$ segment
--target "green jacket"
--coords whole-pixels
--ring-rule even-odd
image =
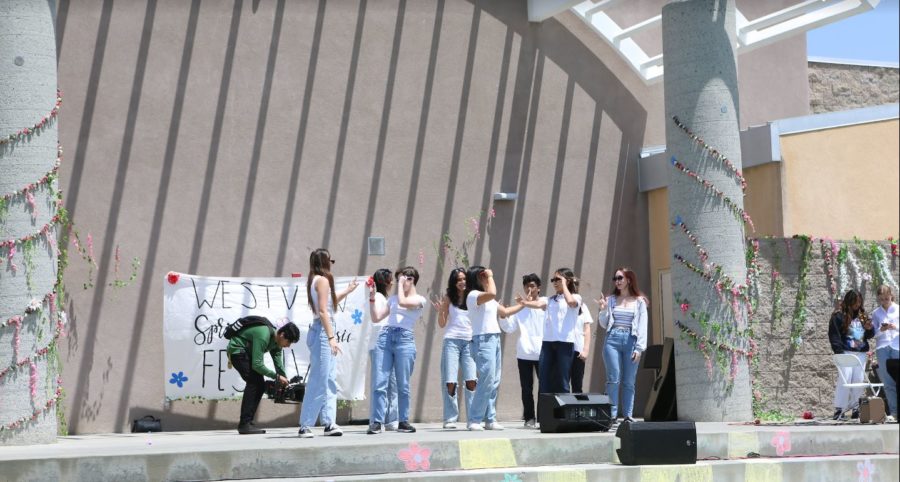
[[[237,353],[248,353],[251,361],[251,369],[269,378],[275,379],[277,375],[285,375],[283,360],[282,349],[276,342],[275,332],[268,327],[260,325],[247,328],[241,331],[229,341],[226,351],[230,357]],[[264,352],[268,352],[273,360],[276,371],[274,372],[265,366],[263,356]]]

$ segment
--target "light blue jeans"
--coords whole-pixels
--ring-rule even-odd
[[[611,406],[611,416],[614,420],[619,414],[619,398],[620,384],[622,389],[621,412],[624,417],[631,417],[633,413],[633,408],[635,392],[635,379],[639,363],[632,360],[636,339],[628,329],[613,328],[607,335],[603,350],[603,357],[606,369],[606,387]]]
[[[472,347],[478,381],[471,405],[471,411],[467,413],[468,423],[496,422],[496,403],[501,377],[501,357],[500,334],[473,335]]]
[[[398,401],[396,375],[391,372],[387,390],[387,398],[386,417],[385,424],[396,424],[398,421]],[[375,382],[377,378],[376,364],[375,359],[380,356],[377,347],[369,351],[370,357],[370,365],[371,369],[370,377],[372,389],[370,404],[370,417],[374,414],[376,405],[374,392]]]
[[[465,382],[476,380],[475,362],[471,353],[472,342],[467,340],[448,338],[444,338],[443,342],[441,363],[442,383],[441,389],[444,407],[443,414],[443,422],[456,422],[459,418],[458,392],[464,389],[466,413],[470,411],[475,391],[469,390],[465,387]],[[457,385],[451,396],[446,385],[450,382]],[[464,382],[463,387],[458,384],[460,368]]]
[[[885,393],[888,400],[890,414],[896,417],[898,415],[897,398],[897,390],[896,383],[892,377],[887,373],[887,361],[890,359],[896,359],[900,358],[900,351],[887,346],[876,350],[876,354],[878,362],[878,366],[877,373],[884,386]]]
[[[382,329],[376,345],[376,350],[381,355],[374,360],[374,369],[377,375],[375,384],[374,399],[375,407],[372,418],[373,422],[385,423],[385,418],[387,410],[387,394],[391,372],[396,376],[396,381],[398,400],[398,416],[399,422],[408,422],[410,410],[410,380],[416,357],[416,346],[413,332],[399,327],[387,327]]]
[[[299,423],[301,427],[314,427],[317,417],[325,427],[335,423],[336,417],[337,386],[336,381],[336,361],[329,344],[327,336],[320,322],[317,318],[310,327],[306,340],[310,353],[310,366],[304,398],[301,408]]]

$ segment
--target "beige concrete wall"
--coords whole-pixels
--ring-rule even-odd
[[[464,237],[466,218],[490,207],[492,192],[519,192],[517,203],[497,203],[492,229],[475,247],[472,260],[494,267],[503,298],[509,301],[522,273],[536,271],[545,277],[558,266],[572,266],[581,277],[586,300],[607,290],[611,267],[629,264],[643,280],[650,276],[647,198],[637,191],[636,158],[642,146],[663,143],[662,85],[645,86],[607,45],[569,12],[537,25],[526,22],[525,1],[252,1],[214,2],[85,0],[58,4],[59,83],[65,94],[59,135],[66,154],[60,180],[75,221],[82,234],[93,233],[98,265],[95,289],[80,290],[88,269],[76,261],[70,268],[72,331],[63,352],[67,413],[74,433],[127,430],[130,420],[148,413],[162,415],[168,430],[232,426],[237,418],[237,403],[176,404],[163,408],[162,355],[162,281],[167,270],[233,276],[284,276],[306,270],[309,250],[326,245],[340,261],[338,275],[361,274],[416,261],[421,248],[425,254],[420,291],[441,291],[446,273],[438,268],[431,248],[444,232]],[[749,124],[805,111],[805,66],[759,69],[806,54],[802,36],[741,57],[741,88],[753,93],[743,97],[742,119]],[[419,355],[412,383],[414,420],[438,420],[442,411],[437,380],[442,335],[431,312],[417,334]],[[513,335],[504,339],[504,375],[499,406],[501,421],[521,417]],[[144,268],[131,288],[112,289],[115,246],[120,245],[123,258],[140,257]],[[263,403],[261,421],[289,425],[296,423],[296,410]],[[586,386],[593,391],[605,390],[598,342],[588,366]],[[364,243],[369,235],[385,235],[387,256],[367,257]],[[640,374],[636,414],[643,408],[647,379]],[[762,82],[785,87],[762,95]],[[353,417],[367,417],[366,402],[354,409]]]
[[[897,175],[900,156],[900,141],[897,134],[899,125],[897,119],[783,136],[781,140],[783,163],[784,235],[805,234],[818,237],[828,236],[837,239],[883,239],[891,235],[896,236],[900,228],[900,182]]]
[[[859,65],[851,65],[821,62],[809,62],[808,70],[810,113],[831,112],[900,102],[900,69],[896,68]]]

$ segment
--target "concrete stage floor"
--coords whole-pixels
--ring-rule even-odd
[[[270,428],[265,435],[239,435],[234,431],[167,432],[150,434],[106,434],[60,437],[53,445],[0,447],[0,481],[94,481],[302,479],[356,480],[361,479],[400,480],[439,478],[450,480],[710,480],[900,480],[898,449],[900,434],[897,424],[881,425],[823,422],[786,425],[697,424],[698,461],[697,465],[621,466],[614,450],[620,445],[613,432],[546,434],[523,427],[521,421],[504,423],[506,431],[443,430],[439,424],[418,424],[415,434],[390,432],[366,436],[364,426],[345,426],[342,437],[323,437],[321,428],[314,429],[315,439],[299,439],[296,428]]]

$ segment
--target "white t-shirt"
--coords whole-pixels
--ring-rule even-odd
[[[457,339],[469,341],[472,339],[472,327],[468,312],[450,303],[447,324],[445,328],[444,338]]]
[[[473,290],[467,296],[466,302],[471,323],[473,336],[478,335],[500,333],[500,327],[497,318],[497,312],[499,304],[496,300],[492,300],[480,305],[477,304],[477,299],[483,292]]]
[[[546,312],[541,309],[524,308],[513,316],[499,321],[500,325],[504,332],[512,333],[520,329],[519,339],[517,343],[517,359],[536,361],[539,359],[543,338],[543,329],[546,316]],[[539,300],[546,302],[546,297],[540,297]]]
[[[896,329],[882,332],[881,327],[882,323],[886,321],[893,323],[896,327],[900,328],[900,321],[897,320],[900,315],[900,308],[897,303],[892,302],[887,310],[880,306],[874,310],[872,315],[873,323],[876,335],[876,349],[890,346],[894,349],[900,349],[900,330]]]
[[[377,323],[373,322],[368,342],[368,349],[373,350],[377,343],[378,338],[382,329],[387,325],[386,318]],[[377,291],[374,296],[375,301],[374,304],[376,311],[383,311],[387,305],[387,300],[384,295]]]
[[[590,325],[593,321],[588,309],[583,309],[581,315],[578,316],[578,322],[575,331],[574,351],[580,353],[584,347],[584,325]]]
[[[398,296],[394,295],[387,299],[390,312],[387,318],[387,326],[403,328],[410,331],[414,331],[414,327],[416,322],[421,316],[427,301],[422,295],[415,295],[412,300],[417,303],[417,308],[404,308],[399,305]]]
[[[576,300],[578,304],[574,307],[569,307],[563,295],[557,295],[549,297],[547,307],[547,312],[544,325],[543,340],[575,343],[575,334],[579,312],[582,302],[581,296],[577,294],[572,295]]]
[[[317,320],[319,317],[318,313],[319,303],[318,305],[317,283],[324,283],[326,287],[326,291],[328,292],[327,305],[327,311],[329,315],[333,314],[333,306],[330,287],[328,284],[328,280],[323,276],[317,275],[313,278],[310,292],[310,296],[312,303],[314,316]]]

